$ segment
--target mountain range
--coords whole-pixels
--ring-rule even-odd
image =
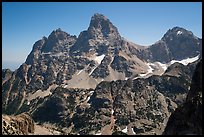
[[[44,37],[36,42],[26,60],[18,69],[13,72],[8,69],[2,69],[2,113],[10,115],[25,112],[29,112],[36,123],[42,124],[49,123],[55,126],[63,134],[158,134],[162,134],[164,130],[169,117],[176,108],[184,103],[188,92],[190,91],[191,82],[196,66],[202,57],[202,39],[195,36],[192,32],[180,27],[175,27],[168,30],[160,40],[149,46],[142,46],[134,43],[124,38],[119,34],[118,30],[108,18],[101,14],[96,13],[92,17],[88,29],[80,33],[78,37],[64,32],[60,28],[53,31],[48,37]]]

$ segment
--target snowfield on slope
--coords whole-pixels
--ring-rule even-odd
[[[104,59],[105,55],[103,54],[99,56],[97,56],[93,59],[99,64],[101,64],[101,61]]]
[[[187,58],[182,60],[171,60],[171,61],[167,63],[155,62],[151,63],[147,63],[145,64],[149,67],[148,68],[147,72],[143,74],[139,74],[140,77],[145,77],[150,74],[153,74],[154,67],[153,69],[152,66],[159,66],[162,70],[163,68],[163,72],[162,74],[166,71],[169,66],[175,63],[180,63],[186,66],[187,65],[190,63],[192,63],[198,60],[200,55],[200,54],[196,56],[191,58]]]

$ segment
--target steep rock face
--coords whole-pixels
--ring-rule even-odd
[[[35,43],[31,52],[28,56],[25,63],[24,63],[6,80],[2,83],[3,89],[3,96],[3,110],[8,114],[18,113],[18,111],[28,96],[29,93],[33,93],[39,90],[44,90],[48,89],[51,85],[56,84],[61,84],[68,80],[72,78],[72,76],[76,71],[78,67],[82,67],[88,64],[87,59],[73,57],[73,58],[69,57],[69,48],[76,42],[76,37],[68,34],[60,29],[57,29],[50,34],[48,38],[44,37],[40,40]]]
[[[31,52],[23,65],[28,68],[26,70],[22,72],[18,72],[21,73],[25,78],[25,75],[27,80],[26,82],[27,88],[30,90],[45,89],[49,87],[49,85],[56,83],[62,83],[66,80],[71,79],[72,75],[76,72],[76,68],[81,65],[80,62],[75,63],[74,58],[69,57],[69,48],[75,43],[76,39],[76,37],[68,34],[60,29],[57,29],[50,34],[48,38],[44,37],[40,40],[35,43]],[[66,78],[65,79],[64,74],[68,74]]]
[[[25,94],[25,79],[21,79],[22,73],[21,75],[17,74],[18,70],[17,70],[15,71],[14,71],[10,79],[8,80],[3,84],[2,85],[2,112],[6,114],[14,114],[18,109],[20,105],[21,107],[21,100],[22,102]]]
[[[54,54],[55,54],[55,56],[59,55],[59,54],[61,51],[63,55],[64,54],[68,56],[69,52],[69,48],[76,42],[76,36],[73,36],[63,31],[59,28],[59,29],[52,31],[48,38],[44,37],[40,40],[35,43],[31,52],[26,60],[25,64],[31,65],[40,59],[40,57],[45,56],[46,58],[46,54],[48,57],[51,53]]]
[[[152,45],[149,49],[152,54],[152,55],[150,59],[150,60],[155,61],[163,62],[165,60],[167,62],[171,61],[172,60],[172,56],[171,54],[172,54],[169,49],[167,44],[163,41],[159,41],[158,43]]]
[[[23,114],[20,114],[16,116],[14,116],[2,115],[2,134],[5,135],[28,135],[30,133],[34,133],[34,122],[32,118],[31,118],[29,114],[25,113],[21,113]]]
[[[70,47],[74,44],[76,40],[76,36],[72,36],[69,34],[68,34],[60,29],[56,29],[58,30],[52,32],[49,36],[47,40],[47,44],[46,42],[42,49],[42,52],[68,52]]]
[[[109,19],[108,19],[103,15],[98,13],[93,16],[92,16],[90,24],[87,30],[88,31],[83,31],[79,36],[77,41],[74,45],[70,50],[72,54],[82,54],[83,52],[88,53],[86,52],[92,51],[98,53],[100,56],[101,50],[102,49],[106,49],[103,53],[107,54],[108,51],[107,50],[110,46],[114,46],[116,47],[120,41],[121,37],[116,27],[111,23]]]
[[[172,55],[172,59],[178,59],[178,60],[192,56],[190,57],[192,57],[197,55],[202,52],[202,40],[199,38],[193,35],[193,33],[182,28],[178,27],[174,27],[166,33],[162,39],[167,45]]]
[[[132,73],[132,72],[129,71],[129,63],[128,62],[124,57],[120,56],[115,56],[113,62],[111,63],[111,67],[115,70],[117,70],[119,72],[124,72],[127,77],[130,77]]]
[[[168,121],[167,125],[163,134],[172,135],[183,135],[190,134],[201,135],[202,133],[202,59],[198,64],[197,66],[194,74],[192,80],[191,88],[187,96],[187,98],[184,104],[176,109],[171,115]]]
[[[194,73],[193,78],[192,76],[191,88],[189,92],[186,100],[189,101],[197,97],[198,96],[202,97],[202,58],[197,65]]]

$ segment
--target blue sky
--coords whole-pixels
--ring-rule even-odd
[[[32,49],[33,44],[44,36],[48,37],[53,30],[60,28],[69,34],[78,36],[80,32],[87,29],[89,25],[91,17],[94,13],[100,13],[105,15],[118,29],[121,35],[129,40],[141,45],[151,45],[160,39],[165,34],[167,30],[177,26],[182,27],[193,32],[198,37],[202,38],[202,2],[126,2],[58,2],[15,2],[3,2],[2,7],[2,68],[10,68],[13,70],[19,67],[25,61],[27,56]]]

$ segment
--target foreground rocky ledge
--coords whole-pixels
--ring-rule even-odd
[[[33,120],[28,113],[23,113],[15,116],[11,115],[12,116],[6,115],[2,115],[2,134],[5,135],[28,135],[28,133],[34,133],[34,122]]]
[[[166,135],[202,135],[202,59],[198,64],[195,71],[194,75],[192,79],[192,82],[190,91],[187,96],[186,101],[183,105],[179,106],[171,115],[168,121],[167,126],[163,134]]]

